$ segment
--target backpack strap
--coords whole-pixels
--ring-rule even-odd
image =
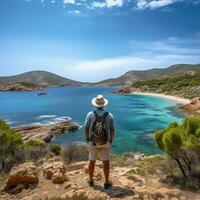
[[[110,113],[106,111],[103,115],[102,117],[103,117],[105,121],[106,118],[109,114]],[[93,113],[94,113],[96,118],[99,117],[99,116],[96,111],[93,111]]]
[[[109,112],[105,112],[103,115],[104,120],[106,120],[106,118],[109,114]]]
[[[98,116],[98,115],[96,111],[93,111],[93,114],[94,112],[96,119]]]

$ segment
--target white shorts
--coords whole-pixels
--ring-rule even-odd
[[[88,144],[89,154],[89,160],[96,161],[98,153],[100,153],[102,157],[102,160],[105,161],[109,161],[110,159],[110,153],[111,145],[112,144],[108,143],[104,145],[99,146],[95,146],[91,143],[93,142],[89,142]]]

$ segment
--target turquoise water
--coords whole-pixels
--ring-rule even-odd
[[[103,94],[109,101],[107,108],[115,116],[116,132],[116,138],[113,145],[112,151],[115,153],[121,153],[133,151],[143,152],[149,154],[157,153],[158,149],[155,147],[152,133],[156,130],[164,127],[174,121],[181,122],[183,115],[174,111],[178,105],[178,102],[160,97],[139,95],[119,95],[110,93],[117,88],[111,87],[63,87],[61,88],[52,88],[47,90],[48,95],[42,96],[37,96],[37,91],[27,92],[10,92],[0,93],[0,118],[5,119],[12,126],[27,124],[52,124],[63,120],[67,117],[69,117],[80,124],[83,125],[86,113],[94,109],[90,102],[92,98],[98,94]],[[52,142],[58,143],[62,145],[72,142],[79,142],[84,141],[83,127],[75,132],[61,135],[54,138]]]

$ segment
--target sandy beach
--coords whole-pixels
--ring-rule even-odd
[[[155,93],[143,92],[132,92],[132,94],[137,95],[141,95],[152,96],[156,96],[158,97],[170,99],[181,103],[186,104],[190,103],[191,100],[189,99],[179,97],[175,96],[173,96],[162,94]]]

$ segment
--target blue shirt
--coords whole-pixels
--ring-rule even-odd
[[[95,123],[95,117],[96,119],[94,112],[92,111],[88,113],[85,120],[85,128],[88,128],[89,130],[89,135],[91,135],[92,128],[94,121]],[[109,113],[106,118],[106,127],[108,135],[108,142],[110,138],[110,130],[113,129],[114,129],[114,120],[113,116],[109,111]],[[103,116],[103,114],[107,111],[103,110],[96,109],[95,111],[96,111],[99,116]]]

